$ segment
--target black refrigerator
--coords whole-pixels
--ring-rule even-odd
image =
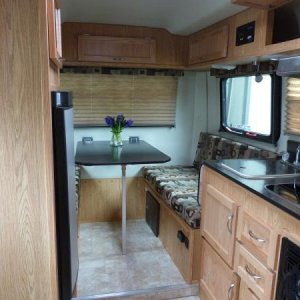
[[[75,178],[74,143],[73,109],[72,98],[72,94],[69,92],[58,91],[51,94],[52,102],[52,115],[53,133],[54,155],[54,170],[55,192],[56,226],[57,244],[59,287],[60,300],[70,300],[76,285],[78,270],[78,235],[76,201]]]

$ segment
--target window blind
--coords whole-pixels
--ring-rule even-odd
[[[300,134],[300,78],[289,77],[287,81],[287,90],[286,117],[286,131],[293,134]]]
[[[78,73],[61,73],[61,88],[64,90],[69,90],[73,92],[74,114],[74,123],[78,126],[105,126],[104,118],[109,115],[114,116],[122,112],[126,118],[134,120],[134,126],[175,126],[177,83],[177,77],[171,76],[120,75],[121,74],[100,74],[90,73],[86,74]]]

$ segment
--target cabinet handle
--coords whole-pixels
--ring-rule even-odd
[[[226,227],[227,225],[227,228],[230,234],[232,234],[232,221],[234,217],[234,214],[230,214],[228,217]]]
[[[254,278],[252,279],[259,280],[263,278],[263,277],[258,275],[251,271],[248,265],[247,265],[244,267],[246,272],[252,277]]]
[[[121,61],[125,59],[121,57],[114,57],[113,60],[117,61]]]
[[[232,300],[233,294],[233,289],[235,286],[235,285],[233,282],[228,289],[227,295],[228,299],[228,300]]]
[[[259,243],[265,243],[266,241],[267,240],[258,237],[252,232],[254,231],[249,230],[248,233],[251,238],[255,240]]]

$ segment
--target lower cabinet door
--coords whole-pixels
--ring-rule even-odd
[[[202,251],[200,271],[201,272],[200,281],[200,300],[235,300],[239,299],[238,295],[239,287],[239,279],[237,275],[233,272],[208,243],[205,239],[202,239]]]
[[[202,218],[201,222],[202,234],[209,243],[231,268],[233,265],[233,261],[235,238],[237,219],[237,211],[238,205],[231,199],[211,184],[204,185],[202,204]]]

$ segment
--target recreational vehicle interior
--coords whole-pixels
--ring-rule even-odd
[[[0,125],[1,180],[0,239],[1,274],[0,300],[72,300],[124,299],[239,300],[300,300],[300,1],[296,0],[163,0],[2,0],[1,4],[0,85],[1,112]]]

